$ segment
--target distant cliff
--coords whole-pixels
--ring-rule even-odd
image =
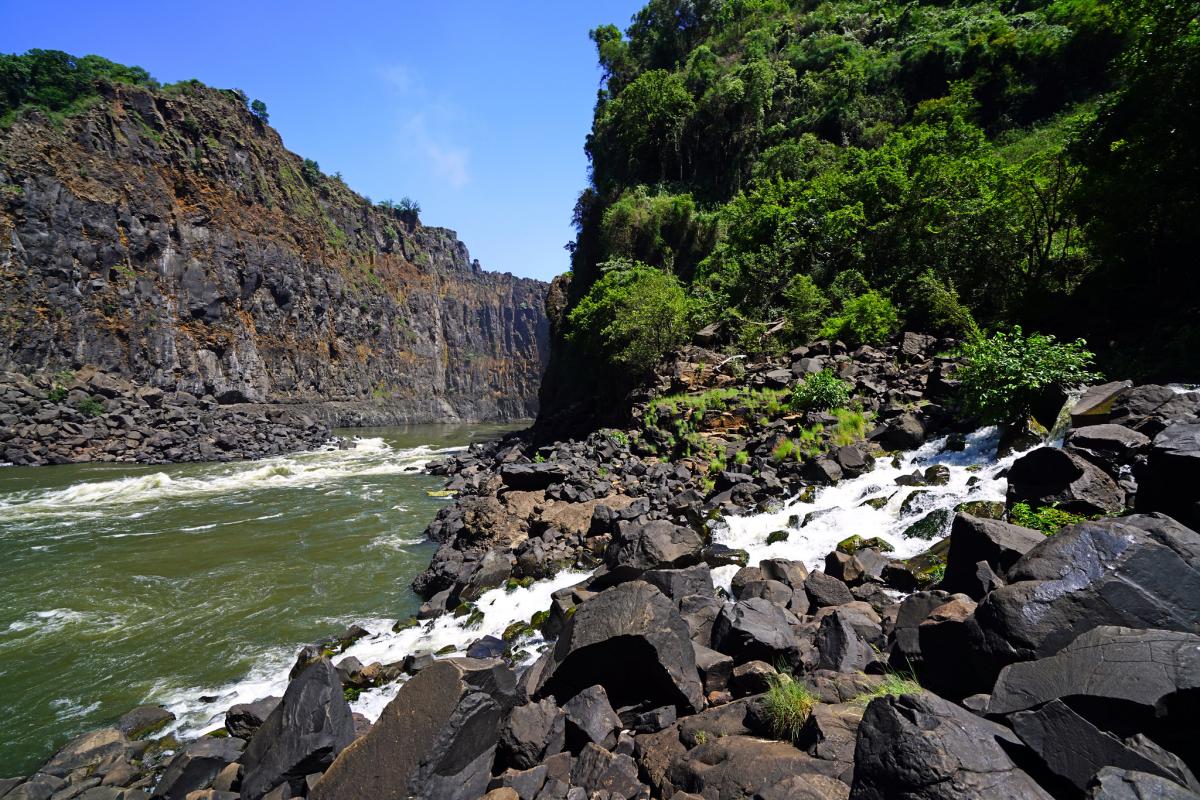
[[[0,133],[0,368],[24,372],[70,370],[88,365],[161,389],[213,396],[220,403],[257,402],[310,404],[335,423],[505,419],[533,416],[548,349],[544,283],[483,271],[451,230],[422,226],[414,215],[374,204],[284,148],[278,133],[249,112],[240,93],[214,90],[195,83],[158,89],[102,84],[98,103],[66,119],[32,111]]]

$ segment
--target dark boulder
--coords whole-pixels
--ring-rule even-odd
[[[565,714],[551,698],[514,707],[502,727],[499,743],[499,760],[517,769],[528,769],[538,764],[545,758],[561,751],[565,745]]]
[[[282,699],[254,735],[240,761],[245,769],[240,791],[247,800],[258,800],[280,784],[287,783],[298,793],[306,775],[326,769],[340,752],[355,739],[353,720],[335,669],[327,659],[320,659],[308,667],[290,683]]]
[[[1148,514],[1079,523],[1065,528],[1028,551],[1005,575],[1009,583],[986,596],[975,613],[978,629],[976,671],[985,678],[1009,663],[1053,655],[1085,631],[1104,625],[1159,629],[1200,633],[1200,536],[1162,514]],[[979,691],[989,691],[991,683],[984,679]]]
[[[946,603],[932,610],[917,628],[922,658],[916,669],[922,685],[944,696],[958,700],[979,690],[978,678],[972,670],[963,668],[972,653],[972,637],[975,630],[973,615],[977,607],[975,602],[965,595],[959,594],[949,596]]]
[[[594,744],[588,743],[584,748],[572,769],[571,776],[572,784],[585,790],[583,797],[594,797],[598,795],[613,800],[630,800],[639,796],[646,787],[640,782],[637,764],[631,756],[612,753]]]
[[[804,582],[804,589],[810,601],[810,612],[821,608],[841,605],[853,601],[853,597],[849,589],[844,582],[820,571],[814,571],[808,575]]]
[[[697,533],[691,529],[663,520],[621,522],[616,533],[605,554],[605,561],[609,569],[609,580],[630,580],[649,570],[687,567],[700,562],[703,542]]]
[[[565,714],[567,746],[573,751],[580,751],[587,743],[594,743],[607,750],[611,750],[616,744],[618,734],[622,727],[621,721],[609,702],[607,694],[602,686],[596,685],[581,691],[565,703],[563,710]]]
[[[1091,783],[1087,796],[1088,800],[1200,800],[1200,794],[1158,776],[1136,771],[1105,767],[1098,772]]]
[[[176,719],[175,714],[159,706],[140,706],[122,715],[117,724],[118,729],[131,739],[145,738],[150,734],[159,730]]]
[[[688,627],[671,601],[654,587],[642,581],[633,581],[606,589],[579,606],[555,644],[537,691],[540,696],[553,695],[563,703],[587,687],[598,684],[604,687],[612,703],[619,707],[638,705],[653,707],[670,704],[685,713],[701,709],[704,701]]]
[[[713,596],[715,591],[710,568],[704,564],[697,564],[683,569],[661,569],[649,570],[642,574],[642,579],[659,589],[666,596],[676,601],[690,595]]]
[[[733,658],[717,651],[705,645],[693,642],[697,667],[705,693],[720,692],[728,688],[734,665]]]
[[[1171,425],[1156,436],[1150,449],[1146,470],[1139,479],[1138,510],[1164,512],[1193,527],[1200,527],[1200,423]]]
[[[209,787],[220,772],[241,755],[245,741],[237,738],[202,738],[190,743],[171,758],[152,796],[155,800],[184,800],[190,792]]]
[[[343,751],[307,795],[312,800],[352,800],[358,798],[377,800],[466,800],[480,797],[487,790],[503,712],[501,704],[469,682],[462,666],[443,660],[427,667],[403,686],[368,734]]]
[[[1086,789],[1093,776],[1102,768],[1108,766],[1151,773],[1187,785],[1194,790],[1200,788],[1191,772],[1178,759],[1143,737],[1127,744],[1110,733],[1099,729],[1060,700],[1054,700],[1034,710],[1019,712],[1012,716],[1013,730],[1027,747],[1034,753],[1049,772],[1079,791]]]
[[[927,432],[925,424],[915,415],[911,413],[906,413],[895,418],[871,433],[871,438],[887,450],[898,451],[910,450],[919,447],[926,440]]]
[[[793,664],[797,662],[799,655],[799,643],[791,627],[800,623],[795,616],[780,606],[759,598],[753,598],[725,607],[718,616],[713,629],[713,645],[715,649],[733,657],[737,664],[758,660],[774,664],[780,660]]]
[[[552,484],[560,483],[569,479],[571,473],[563,466],[553,462],[525,464],[512,463],[503,465],[500,470],[500,475],[505,485],[513,489],[524,491],[534,491],[548,489]]]
[[[1002,670],[988,701],[988,714],[1000,717],[1034,709],[1062,699],[1102,729],[1127,737],[1142,732],[1182,756],[1194,749],[1194,721],[1200,710],[1200,635],[1175,631],[1145,630],[1105,626],[1084,633],[1056,654],[1034,661],[1013,664]]]
[[[1064,448],[1082,456],[1102,469],[1115,480],[1119,480],[1122,468],[1132,465],[1139,454],[1147,450],[1151,442],[1149,437],[1123,426],[1111,424],[1101,424],[1070,430],[1064,439]]]
[[[1014,763],[1009,751],[1021,745],[1009,729],[978,717],[961,707],[927,693],[875,699],[867,708],[859,728],[851,800],[961,800],[1007,798],[1050,800],[1051,796]]]
[[[869,666],[876,664],[878,659],[868,640],[861,635],[853,623],[850,613],[838,607],[821,619],[815,641],[815,645],[819,655],[817,668],[839,672],[855,672],[866,671]]]
[[[225,718],[225,726],[231,735],[247,740],[251,739],[281,701],[280,697],[271,696],[248,703],[233,705],[227,712]]]
[[[1042,447],[1028,453],[1014,461],[1008,472],[1009,485],[1007,498],[1009,503],[1025,502],[1034,507],[1057,506],[1069,512],[1089,515],[1121,512],[1125,506],[1125,493],[1105,472],[1082,457],[1058,448]]]
[[[898,669],[911,669],[922,660],[919,635],[919,626],[935,608],[945,604],[949,599],[949,593],[939,590],[915,592],[907,597],[901,602],[891,636],[892,642],[890,663]]]
[[[1200,394],[1192,393],[1182,394],[1167,386],[1155,385],[1142,385],[1124,390],[1117,396],[1112,405],[1110,422],[1131,428],[1153,438],[1170,424],[1177,422],[1198,422],[1197,417],[1200,413]]]
[[[1002,575],[1017,562],[1021,556],[1045,540],[1045,536],[1037,531],[994,520],[977,518],[960,512],[955,518],[951,528],[950,543],[945,574],[938,587],[948,592],[966,594],[976,600],[982,599],[988,588],[981,584],[977,563],[983,561],[995,572]]]

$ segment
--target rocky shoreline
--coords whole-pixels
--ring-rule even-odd
[[[184,744],[155,736],[171,719],[163,710],[137,709],[113,727],[77,738],[28,779],[0,783],[2,800],[378,798],[488,798],[492,800],[873,798],[1200,798],[1200,762],[1191,727],[1200,689],[1200,394],[1125,382],[1093,387],[1069,404],[1061,445],[1032,425],[1003,436],[1000,449],[1013,452],[1005,502],[976,501],[931,510],[903,532],[905,542],[923,540],[921,552],[901,559],[887,541],[846,534],[820,564],[750,556],[719,541],[729,515],[780,511],[789,499],[832,490],[922,445],[961,451],[971,427],[949,411],[955,363],[947,342],[907,333],[887,347],[855,350],[821,341],[777,361],[748,365],[691,347],[635,405],[633,427],[540,447],[517,435],[430,466],[458,496],[428,527],[440,549],[413,586],[426,601],[416,618],[397,622],[399,632],[457,619],[470,631],[487,592],[519,592],[563,571],[583,570],[588,578],[554,592],[547,609],[450,653],[412,652],[398,662],[365,664],[347,651],[369,634],[359,627],[303,648],[284,696],[232,708],[221,730]],[[853,413],[795,409],[783,396],[827,369],[852,385]],[[950,476],[937,461],[878,487],[861,503],[913,503]],[[351,712],[348,699],[404,680],[374,725]],[[794,518],[767,538],[800,536],[819,519]]]
[[[167,392],[151,386],[138,386],[113,375],[87,368],[77,372],[28,376],[18,373],[0,373],[0,462],[21,466],[75,463],[145,463],[214,462],[264,458],[338,443],[327,423],[283,404],[221,403],[210,395],[199,397],[183,391]]]

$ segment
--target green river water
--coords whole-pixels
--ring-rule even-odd
[[[360,440],[354,450],[315,452],[252,462],[158,466],[80,465],[0,469],[0,715],[0,777],[29,773],[73,734],[108,723],[139,703],[165,703],[175,711],[196,713],[200,695],[228,693],[233,683],[254,696],[255,681],[285,668],[300,644],[340,630],[350,622],[404,618],[419,605],[408,583],[428,562],[434,549],[421,534],[444,501],[427,496],[441,481],[418,471],[438,450],[500,435],[502,426],[416,426],[343,432]]]

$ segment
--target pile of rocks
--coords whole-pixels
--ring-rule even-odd
[[[169,392],[150,386],[138,386],[103,372],[87,369],[69,375],[29,377],[18,373],[0,373],[0,461],[21,466],[86,462],[124,462],[157,463],[236,460],[266,457],[313,448],[332,441],[329,426],[286,407],[242,403],[238,396],[200,398],[183,391]]]
[[[513,656],[528,627],[478,640],[461,656],[410,655],[398,664],[369,664],[337,655],[362,629],[304,648],[285,696],[233,708],[226,719],[225,738],[197,740],[160,761],[121,729],[71,743],[37,774],[0,797],[179,798],[186,800],[385,798],[552,800],[795,798],[826,800],[993,798],[1200,798],[1200,758],[1191,727],[1200,694],[1200,482],[1200,395],[1115,383],[1092,389],[1075,405],[1064,446],[1035,448],[1010,466],[1007,504],[976,504],[953,515],[947,538],[904,563],[890,558],[880,542],[850,537],[827,556],[822,570],[779,558],[748,565],[748,555],[711,544],[712,513],[739,501],[718,484],[704,493],[689,465],[644,458],[611,432],[538,450],[518,439],[479,447],[435,467],[462,496],[429,527],[442,547],[416,585],[429,598],[420,616],[473,613],[469,604],[489,587],[541,578],[567,566],[587,566],[590,577],[556,593],[536,623],[551,642],[532,662]],[[406,675],[406,680],[374,726],[351,715],[345,697]],[[1081,516],[1051,536],[1003,520],[1018,503]],[[750,474],[746,499],[757,504],[778,496]],[[739,564],[728,593],[715,587],[713,568]],[[907,411],[929,432],[919,406]],[[937,482],[932,472],[904,480]]]

